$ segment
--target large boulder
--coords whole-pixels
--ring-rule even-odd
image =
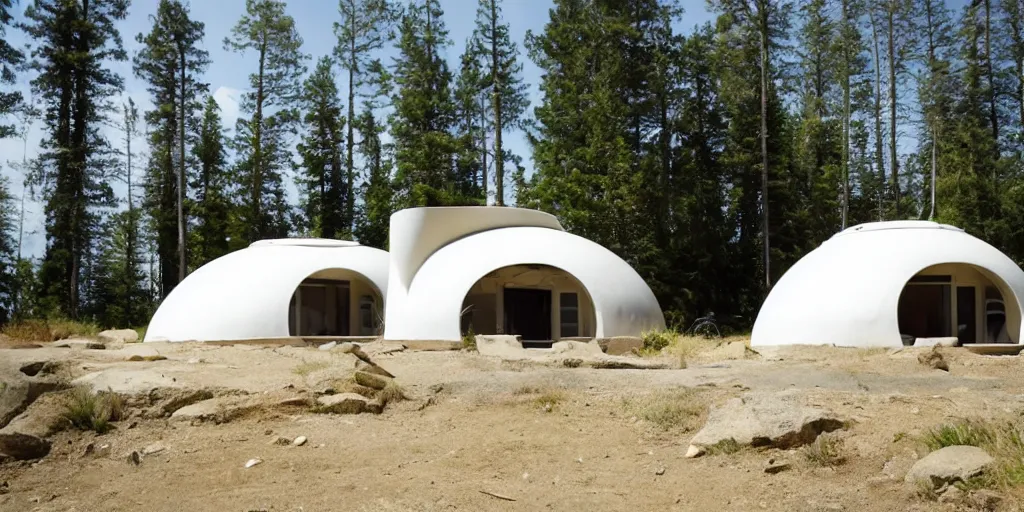
[[[30,460],[42,458],[49,453],[51,446],[50,442],[35,436],[19,433],[0,433],[0,455],[8,456],[17,460]]]
[[[40,397],[27,407],[25,411],[20,414],[4,427],[0,429],[0,434],[25,434],[40,438],[46,438],[68,427],[70,423],[64,415],[67,407],[68,391],[56,393],[49,393]]]
[[[135,343],[139,341],[139,336],[137,331],[130,329],[117,329],[115,330],[109,330],[101,331],[98,335],[99,340],[106,343]]]
[[[4,364],[0,363],[0,427],[4,426],[20,414],[39,397],[48,392],[62,389],[67,386],[56,379],[32,378],[28,377],[27,373],[19,370],[23,365]]]
[[[603,338],[598,340],[598,344],[605,353],[611,355],[626,355],[633,354],[643,348],[643,339],[636,337],[620,336],[622,337]]]
[[[340,414],[358,414],[367,411],[370,400],[356,393],[341,393],[339,394],[321,396],[317,400],[318,407],[321,412]]]
[[[769,446],[782,449],[787,449],[811,443],[821,434],[844,428],[845,422],[828,410],[804,405],[797,393],[791,391],[779,393],[757,393],[730,400],[720,407],[712,408],[705,425],[692,439],[690,453],[699,454],[708,448],[723,442],[733,442],[739,445],[756,447]]]
[[[906,483],[928,485],[937,490],[957,482],[965,482],[970,479],[981,475],[995,460],[983,449],[972,446],[949,446],[933,452],[929,454],[915,463],[905,477]]]
[[[259,402],[250,396],[228,395],[198,402],[178,409],[171,414],[171,420],[176,421],[183,421],[198,422],[211,421],[215,423],[225,423],[237,418],[259,407]]]

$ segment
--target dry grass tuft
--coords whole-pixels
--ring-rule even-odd
[[[566,399],[565,393],[560,390],[552,389],[553,390],[548,390],[538,394],[539,395],[532,401],[543,410],[550,413],[555,407]]]
[[[293,373],[300,376],[305,377],[315,372],[327,369],[330,365],[324,361],[307,361],[298,365],[292,369]]]
[[[731,438],[729,439],[725,439],[714,444],[706,448],[706,453],[711,456],[718,455],[730,455],[741,451],[742,447],[738,442]]]
[[[689,388],[681,388],[676,390],[657,392],[637,400],[627,400],[624,405],[630,413],[666,431],[692,432],[699,428],[706,412],[706,408],[699,391]]]
[[[67,320],[54,319],[52,320],[26,320],[9,323],[3,327],[2,333],[8,337],[20,341],[28,342],[33,341],[53,342],[77,336],[95,336],[100,330],[98,325]]]
[[[101,434],[108,432],[112,427],[111,422],[119,421],[126,418],[127,404],[125,397],[111,391],[94,393],[87,388],[79,387],[72,391],[66,404],[63,416],[76,428],[83,430],[91,430]]]
[[[409,399],[408,398],[404,390],[396,381],[390,380],[384,388],[378,392],[376,397],[385,408],[389,403],[394,403]]]
[[[655,355],[659,354],[666,348],[673,344],[680,336],[679,332],[669,329],[662,331],[651,331],[643,332],[641,336],[643,345],[640,351],[642,355]]]
[[[834,467],[844,464],[847,460],[844,449],[845,448],[843,439],[833,435],[822,434],[812,443],[803,448],[803,453],[807,461],[815,465],[826,467]]]

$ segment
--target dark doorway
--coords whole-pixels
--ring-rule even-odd
[[[504,325],[506,334],[519,335],[522,340],[541,341],[551,340],[551,290],[545,290],[510,288],[504,288]]]
[[[919,338],[949,337],[951,329],[951,289],[950,285],[934,284],[908,284],[904,289],[900,297],[898,307],[898,320],[899,330],[901,334]]]

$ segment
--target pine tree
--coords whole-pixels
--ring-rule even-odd
[[[351,195],[347,188],[342,161],[343,125],[342,109],[334,79],[333,62],[329,56],[321,58],[312,74],[305,82],[302,98],[306,133],[298,147],[298,152],[302,161],[302,172],[298,180],[302,197],[302,211],[303,221],[313,235],[326,238],[349,237],[352,223],[346,219],[347,198]]]
[[[474,52],[476,44],[471,40],[466,43],[466,49],[460,59],[460,72],[455,81],[454,99],[455,107],[455,131],[457,139],[456,172],[457,188],[463,191],[469,196],[478,196],[486,203],[487,160],[487,121],[486,116],[488,96],[483,92],[484,80],[481,67]]]
[[[199,171],[195,181],[189,185],[196,191],[193,211],[198,224],[192,232],[192,243],[193,265],[197,268],[229,252],[229,233],[231,206],[228,194],[229,182],[223,129],[220,114],[220,108],[212,96],[207,96],[200,124],[198,140],[194,149]]]
[[[360,139],[358,150],[363,162],[362,181],[358,188],[358,194],[361,198],[361,203],[356,212],[354,235],[361,244],[383,249],[387,249],[389,236],[390,217],[394,210],[394,188],[391,179],[393,164],[389,155],[390,150],[383,142],[381,136],[385,129],[376,112],[385,106],[392,91],[392,76],[379,60],[374,60],[368,67],[370,91],[364,100],[356,125]]]
[[[12,6],[12,0],[0,0],[0,85],[7,85],[15,83],[16,77],[15,70],[24,60],[24,54],[9,43],[6,38],[6,28],[12,21],[10,10]],[[18,91],[6,92],[0,89],[0,120],[15,112],[22,100],[22,94]],[[0,124],[0,139],[10,137],[16,134],[16,126]]]
[[[483,67],[484,77],[480,92],[489,96],[489,123],[493,130],[493,141],[495,196],[495,204],[502,207],[505,203],[505,149],[502,138],[506,131],[522,128],[526,109],[529,105],[525,85],[521,76],[522,67],[517,46],[510,38],[508,25],[503,23],[500,0],[479,0],[474,37],[470,43],[476,48],[467,48],[467,52],[472,51]],[[484,196],[487,197],[487,167],[484,159],[482,182]]]
[[[257,72],[249,75],[251,91],[243,95],[242,110],[251,117],[239,119],[234,145],[239,158],[236,182],[242,186],[240,220],[246,241],[251,242],[270,237],[282,237],[288,234],[288,208],[285,202],[282,174],[291,166],[291,155],[286,138],[293,133],[299,120],[296,105],[301,92],[300,80],[306,69],[304,63],[308,57],[301,52],[302,38],[297,32],[293,18],[285,13],[285,2],[277,0],[246,0],[246,12],[232,30],[232,35],[224,40],[225,48],[241,54],[255,51],[258,61]]]
[[[900,177],[899,146],[900,96],[902,85],[909,71],[910,60],[916,50],[917,43],[913,0],[877,0],[876,9],[880,18],[885,42],[887,79],[889,159],[889,192],[892,199],[896,218],[902,218],[901,204],[905,195],[901,192]]]
[[[19,290],[18,273],[20,262],[16,256],[14,233],[16,227],[17,211],[16,201],[10,192],[8,177],[0,176],[0,326],[14,317],[17,310],[18,294]]]
[[[952,103],[956,89],[951,71],[952,34],[954,30],[950,14],[944,3],[938,0],[921,0],[920,25],[924,49],[921,57],[923,69],[918,75],[918,100],[922,123],[918,159],[923,164],[927,158],[929,192],[927,199],[929,219],[934,219],[937,210],[936,197],[936,184],[939,171],[940,147],[943,155],[947,149],[947,145],[940,142],[945,135],[945,122],[950,116],[953,107]]]
[[[149,136],[150,154],[147,175],[147,191],[145,204],[156,235],[161,272],[161,292],[165,297],[187,273],[187,235],[188,213],[186,209],[189,160],[186,155],[187,145],[191,141],[189,126],[195,124],[196,111],[200,108],[199,97],[207,92],[207,86],[197,78],[209,64],[208,52],[199,47],[204,35],[204,24],[190,19],[188,8],[178,0],[161,0],[155,15],[151,16],[152,27],[148,33],[138,35],[136,39],[143,46],[134,59],[134,73],[147,83],[154,109],[145,113],[145,120],[154,127]]]
[[[112,61],[127,60],[115,22],[126,18],[128,0],[93,0],[89,1],[35,0],[26,10],[23,28],[35,41],[33,66],[40,74],[32,82],[45,104],[49,132],[42,145],[42,160],[40,184],[46,192],[47,232],[47,247],[41,271],[41,284],[50,311],[78,318],[81,295],[80,287],[85,259],[90,252],[99,219],[95,207],[112,205],[113,194],[106,180],[107,169],[113,168],[109,146],[98,128],[112,108],[108,99],[122,89],[122,79],[105,66]]]
[[[852,224],[850,211],[852,180],[852,162],[853,128],[855,113],[858,109],[854,97],[858,88],[865,85],[863,78],[867,73],[867,64],[863,54],[865,49],[858,21],[862,16],[864,8],[863,2],[859,0],[840,0],[840,8],[838,26],[833,51],[836,56],[835,65],[842,96],[842,169],[841,230]],[[864,188],[860,187],[861,194],[865,192]]]
[[[334,52],[339,64],[347,73],[347,88],[348,92],[347,107],[345,167],[346,173],[345,220],[350,226],[354,219],[355,166],[354,162],[356,113],[356,100],[357,90],[366,83],[367,67],[371,61],[372,55],[393,39],[393,28],[399,17],[399,11],[390,0],[339,0],[339,13],[342,19],[334,24],[334,30],[338,41]]]
[[[394,109],[390,121],[397,166],[395,180],[397,197],[395,207],[430,206],[472,204],[478,200],[463,195],[459,189],[457,175],[454,165],[458,144],[453,134],[455,110],[451,89],[452,76],[442,55],[449,43],[438,0],[423,0],[422,4],[411,5],[402,17],[400,28],[399,56],[394,59],[393,70],[395,89],[392,101]]]

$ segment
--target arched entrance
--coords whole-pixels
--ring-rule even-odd
[[[461,330],[463,334],[506,334],[519,335],[525,346],[544,346],[561,339],[588,339],[594,336],[596,324],[593,302],[584,286],[572,275],[556,267],[545,265],[513,265],[492,271],[477,281],[470,289],[464,299],[461,312]]]
[[[1018,310],[1016,301],[1002,280],[984,269],[970,264],[949,263],[936,265],[926,268],[911,278],[905,285],[900,296],[897,313],[899,329],[905,345],[918,344],[921,339],[947,338],[951,341],[955,338],[958,344],[991,343],[1017,343],[1017,335],[1006,312]]]
[[[375,336],[381,334],[383,326],[383,303],[381,294],[371,282],[359,273],[346,269],[334,268],[315,272],[302,281],[293,292],[289,307],[289,332],[291,336],[329,336],[334,337],[357,336]]]

